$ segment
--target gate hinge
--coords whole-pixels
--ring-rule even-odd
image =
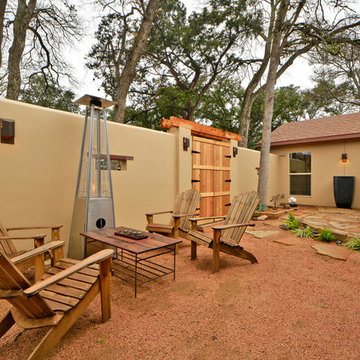
[[[200,180],[198,180],[192,179],[191,182],[194,183],[200,182]]]
[[[200,151],[198,151],[192,150],[192,153],[195,154],[200,154]]]

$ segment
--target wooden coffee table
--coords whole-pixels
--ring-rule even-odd
[[[115,231],[124,230],[130,230],[126,227],[117,227],[115,228],[81,233],[85,238],[86,248],[89,243],[96,241],[114,247],[115,251],[115,257],[113,260],[113,275],[133,285],[134,285],[135,298],[137,295],[137,287],[140,285],[172,273],[175,280],[176,252],[176,245],[183,241],[176,239],[153,233],[143,232],[148,236],[140,240],[135,240],[124,236],[114,235]],[[166,266],[154,261],[159,257],[168,253],[173,253],[173,259],[172,266]]]

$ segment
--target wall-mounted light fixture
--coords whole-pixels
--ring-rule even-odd
[[[185,137],[183,137],[183,150],[186,151],[187,151],[190,146],[190,139]]]
[[[15,134],[15,120],[0,118],[0,142],[3,143],[10,144],[14,144]]]
[[[342,163],[347,163],[348,161],[347,153],[342,153],[341,159]]]
[[[233,147],[233,157],[235,158],[237,156],[238,152],[238,148],[237,147]]]

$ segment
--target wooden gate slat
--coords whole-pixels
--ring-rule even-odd
[[[230,148],[230,142],[220,141],[203,138],[196,136],[192,136],[192,150],[196,152],[192,154],[192,178],[200,181],[192,183],[192,188],[200,192],[201,196],[200,203],[200,216],[203,217],[223,215],[227,214],[229,208],[224,205],[230,202],[230,189],[231,183],[225,181],[230,179],[231,163]]]

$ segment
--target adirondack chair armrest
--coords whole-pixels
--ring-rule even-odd
[[[36,256],[44,253],[64,246],[64,241],[53,241],[38,247],[25,253],[18,256],[12,258],[11,261],[15,264],[17,264]]]
[[[44,234],[38,234],[40,235],[28,236],[0,236],[0,241],[3,240],[32,240],[39,239],[43,239],[47,236]]]
[[[212,220],[219,219],[224,219],[227,217],[225,216],[215,216],[211,217],[207,217],[191,218],[189,219],[190,221],[195,222],[203,220],[210,220],[214,219]]]
[[[40,246],[44,245],[46,235],[44,234],[37,234],[39,235],[27,236],[12,236],[0,237],[0,241],[3,240],[33,240],[34,242],[34,247],[36,248]]]
[[[35,226],[15,227],[8,227],[7,230],[8,231],[31,230],[40,229],[51,229],[51,239],[54,240],[60,240],[60,228],[64,227],[63,226],[62,224],[53,224],[55,225],[43,226]]]
[[[212,229],[215,230],[219,231],[228,229],[232,228],[241,227],[252,226],[252,227],[256,225],[252,223],[245,223],[243,224],[235,224],[223,225],[213,226]]]
[[[169,211],[164,211],[151,213],[147,213],[145,214],[147,219],[148,224],[152,224],[153,222],[153,216],[156,215],[171,213],[174,211],[172,210],[167,210]]]
[[[64,226],[62,225],[52,225],[48,226],[35,226],[17,227],[6,227],[7,231],[22,230],[40,229],[59,229]]]
[[[187,214],[175,215],[171,215],[175,218],[179,218],[191,216],[195,216],[199,214],[193,213],[195,214]]]
[[[161,214],[171,213],[174,211],[172,210],[167,210],[169,211],[165,211],[150,213],[146,213],[146,216],[160,215]]]
[[[81,270],[86,267],[91,265],[95,263],[101,262],[110,258],[111,258],[115,251],[111,249],[105,249],[88,257],[85,259],[58,273],[31,286],[23,291],[23,294],[27,296],[32,296],[36,294],[47,287],[75,273]]]

